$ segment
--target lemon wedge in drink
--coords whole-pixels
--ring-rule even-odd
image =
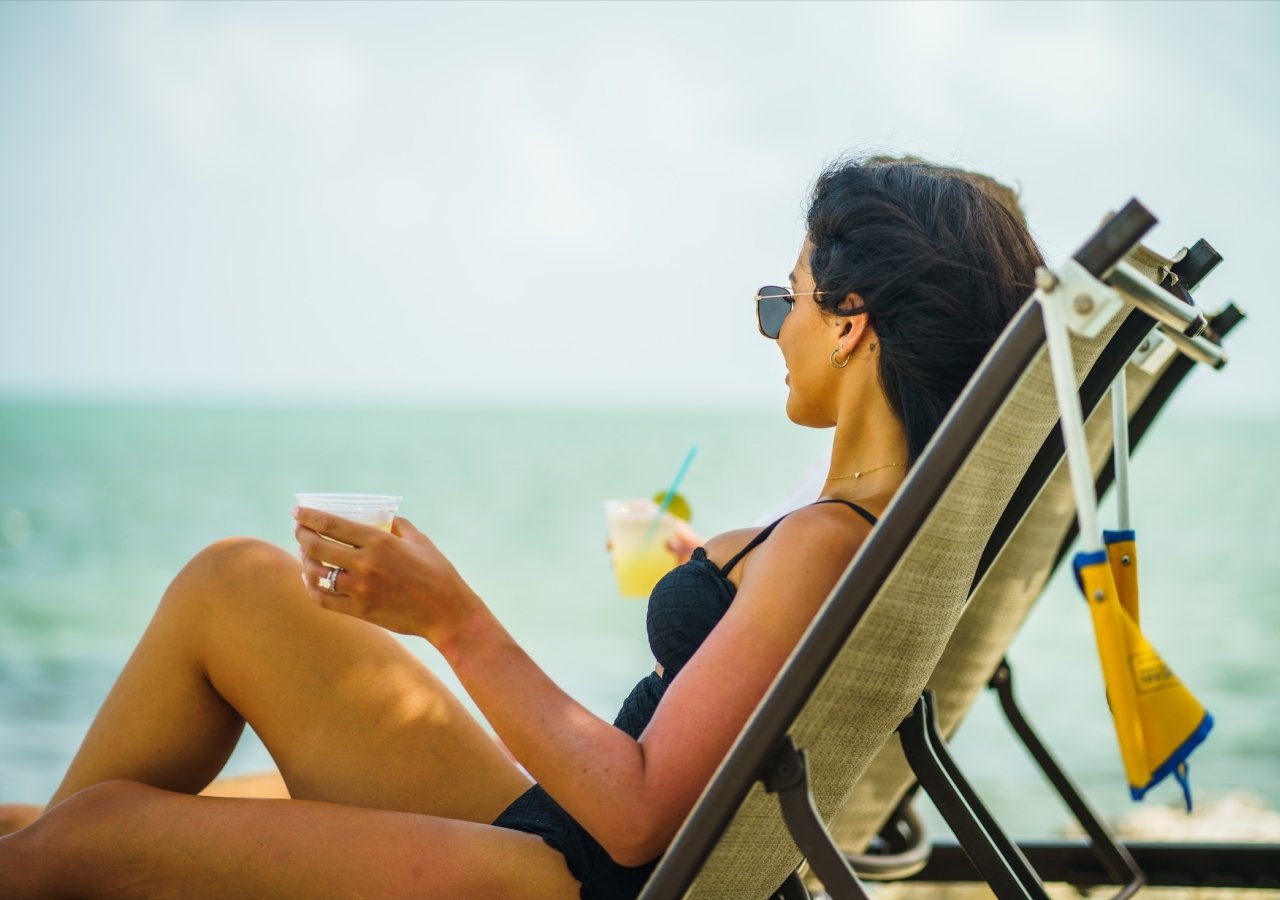
[[[677,493],[672,498],[666,511],[672,515],[687,522],[691,520],[691,508],[687,500],[681,495]],[[653,502],[660,506],[666,496],[666,491],[661,491],[653,496]]]

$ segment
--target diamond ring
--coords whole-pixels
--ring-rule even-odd
[[[318,586],[332,593],[337,593],[336,582],[338,576],[344,569],[334,566],[330,566],[327,574],[318,580]]]

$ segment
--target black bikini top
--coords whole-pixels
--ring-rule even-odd
[[[663,669],[662,681],[668,683],[690,659],[726,612],[736,593],[736,587],[728,578],[729,573],[747,554],[766,539],[783,519],[778,519],[763,529],[721,568],[708,559],[703,548],[696,549],[688,562],[670,571],[657,583],[650,596],[647,612],[647,634],[653,656]],[[841,499],[827,499],[816,503],[842,503],[873,525],[877,518],[859,505]]]

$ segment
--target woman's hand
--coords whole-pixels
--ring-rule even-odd
[[[324,608],[351,615],[399,633],[422,636],[438,647],[457,633],[477,610],[483,609],[483,604],[435,545],[406,519],[395,517],[391,533],[318,510],[298,507],[294,512],[304,585],[310,597]],[[319,585],[335,565],[340,568],[332,592]]]

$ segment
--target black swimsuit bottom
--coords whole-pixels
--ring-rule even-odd
[[[669,684],[727,610],[736,590],[727,575],[748,552],[767,538],[781,519],[763,529],[721,569],[708,560],[702,547],[695,550],[690,561],[672,570],[658,582],[650,597],[646,626],[655,658],[663,667],[663,675],[652,672],[639,682],[628,697],[613,724],[637,740],[646,727]],[[581,884],[581,900],[635,900],[657,864],[657,859],[633,868],[617,864],[597,841],[537,783],[521,795],[491,824],[538,836],[563,855],[570,872]],[[818,503],[838,502],[848,506],[874,526],[877,519],[861,507],[844,500],[825,500]]]
[[[582,885],[580,896],[584,900],[632,900],[638,896],[656,865],[657,860],[637,867],[625,867],[615,863],[605,850],[585,829],[551,798],[539,784],[535,784],[512,803],[492,824],[498,826],[539,836],[551,847],[562,854],[571,873]]]

